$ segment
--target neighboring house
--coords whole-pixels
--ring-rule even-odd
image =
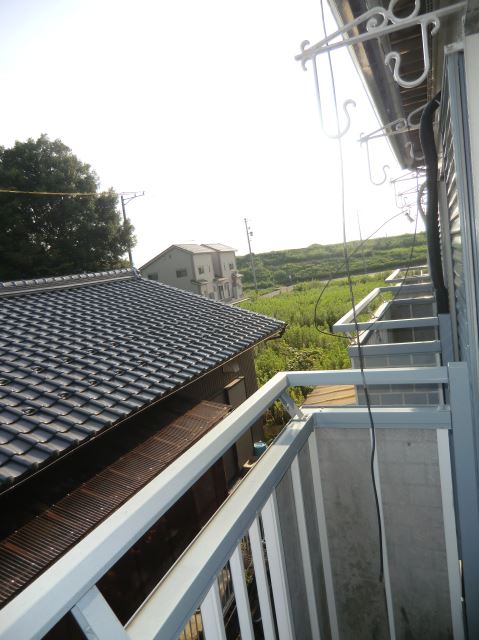
[[[242,276],[237,270],[235,252],[233,248],[220,244],[180,244],[171,246],[141,267],[139,272],[148,279],[161,282],[213,299],[227,302],[241,298],[242,294]]]
[[[125,270],[0,284],[0,317],[2,329],[0,349],[0,502],[2,513],[0,528],[0,607],[165,468],[257,389],[252,347],[282,332],[284,323],[197,296],[141,277],[135,270]],[[142,598],[143,589],[155,584],[226,497],[245,462],[253,456],[253,441],[262,437],[261,424],[256,423],[191,489],[148,533],[103,581],[103,587],[113,597],[126,620]],[[67,622],[51,637],[75,637]],[[152,552],[160,563],[150,572]],[[136,591],[132,596],[129,579],[135,581]]]

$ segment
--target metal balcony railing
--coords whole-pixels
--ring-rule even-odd
[[[431,286],[425,282],[416,284],[391,285],[375,288],[334,324],[332,329],[334,333],[350,333],[355,332],[356,328],[354,321],[354,315],[358,316],[370,308],[382,293],[392,293],[393,299],[382,304],[376,309],[375,317],[368,320],[358,322],[358,327],[360,331],[372,330],[376,331],[418,328],[426,328],[437,327],[439,323],[437,316],[394,319],[382,319],[394,304],[416,303],[418,294],[431,294]],[[399,292],[400,298],[395,297]]]
[[[405,267],[394,270],[389,276],[385,278],[385,282],[390,283],[399,283],[404,282],[408,284],[421,283],[426,283],[430,282],[429,269],[427,265],[423,265],[407,269]]]
[[[324,483],[329,460],[323,456],[323,434],[339,433],[338,451],[344,453],[349,445],[346,434],[368,433],[370,415],[365,407],[297,409],[286,390],[291,386],[362,384],[363,376],[359,370],[279,373],[92,532],[1,610],[0,617],[0,639],[11,640],[41,637],[70,610],[87,638],[177,639],[199,606],[202,620],[198,627],[207,639],[226,638],[218,578],[228,562],[242,639],[255,637],[242,553],[242,540],[248,535],[264,638],[340,638],[345,624],[340,552],[330,519],[342,509],[340,497],[326,500]],[[440,503],[435,512],[442,514],[440,544],[444,544],[451,627],[455,638],[464,638],[462,596],[466,603],[470,637],[478,637],[479,559],[475,546],[479,537],[478,501],[468,381],[465,365],[456,362],[448,367],[366,370],[364,375],[368,385],[449,384],[450,404],[431,407],[372,407],[372,414],[377,431],[393,438],[414,439],[414,433],[436,434],[416,447],[414,456],[428,455],[428,442],[436,442],[440,484]],[[96,586],[103,575],[279,397],[292,415],[290,422],[124,627]],[[382,458],[389,450],[381,444],[374,462],[383,524],[384,584],[387,605],[385,624],[392,639],[401,621],[397,614],[398,585],[394,573],[402,570],[407,553],[394,562],[396,531],[391,526],[390,482],[383,484],[392,462]],[[461,534],[459,557],[454,514],[458,515]],[[284,478],[291,478],[291,496],[285,500]],[[451,467],[449,439],[453,439],[454,463]],[[354,439],[353,459],[362,453]],[[292,531],[297,540],[296,553],[292,545]],[[326,489],[335,492],[329,481]],[[406,569],[414,575],[414,565]],[[464,569],[461,577],[459,559]]]

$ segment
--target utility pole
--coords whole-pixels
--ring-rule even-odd
[[[144,196],[145,192],[143,191],[139,191],[135,192],[124,192],[120,193],[120,197],[121,201],[123,218],[124,222],[124,226],[126,229],[127,220],[125,206],[132,200],[138,197]],[[128,252],[130,267],[133,268],[133,263],[131,247],[129,239],[128,240]]]
[[[245,225],[248,244],[249,249],[249,253],[251,266],[255,289],[256,293],[258,292],[256,274],[255,269],[254,258],[251,249],[251,245],[250,238],[253,234],[253,233],[248,226],[248,223],[246,218],[244,218]]]
[[[359,235],[361,246],[362,255],[364,271],[364,274],[367,275],[367,269],[365,257],[364,248],[362,237],[360,221],[359,212],[358,210],[356,211],[357,215],[357,219],[359,231]]]

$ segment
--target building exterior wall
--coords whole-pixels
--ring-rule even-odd
[[[234,251],[221,251],[213,249],[208,252],[193,253],[174,246],[140,269],[143,277],[157,281],[201,295],[212,299],[228,301],[242,297],[241,277],[237,273],[236,260]],[[186,271],[186,275],[179,276],[177,271]]]
[[[197,281],[206,281],[198,286],[198,293],[206,297],[213,299],[217,299],[215,287],[213,281],[214,275],[213,254],[202,253],[198,254],[192,254],[193,272],[193,279]]]
[[[196,278],[194,266],[191,254],[178,248],[172,247],[170,251],[160,256],[145,268],[141,270],[143,277],[150,279],[159,281],[169,285],[195,293],[200,293],[199,286],[193,282]],[[177,276],[177,271],[186,271],[186,275]]]
[[[239,403],[254,393],[257,389],[257,381],[254,363],[253,351],[251,350],[242,354],[228,363],[205,376],[185,389],[184,395],[191,399],[204,399],[231,405],[233,409],[237,407]],[[227,481],[229,485],[237,479],[238,473],[247,460],[253,457],[253,443],[264,438],[262,420],[252,425],[249,431],[240,438],[233,449],[227,452],[223,457],[223,462]],[[239,396],[235,393],[231,393],[228,387],[238,381],[236,392],[240,388]]]

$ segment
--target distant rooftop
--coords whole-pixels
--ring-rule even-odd
[[[159,258],[175,248],[194,254],[205,254],[219,252],[235,252],[235,249],[226,245],[220,243],[212,244],[201,244],[188,243],[184,244],[175,244],[170,246],[155,256],[139,268],[142,270],[147,267]]]
[[[126,270],[0,283],[0,321],[2,328],[0,339],[0,490],[110,427],[184,386],[267,338],[282,331],[285,323],[238,308],[228,306],[164,284],[143,279],[136,270]]]
[[[164,251],[169,251],[172,247],[176,247],[182,249],[191,253],[212,253],[212,248],[207,245],[189,244],[176,244]],[[164,253],[166,252],[161,252]]]
[[[237,251],[233,248],[226,245],[217,243],[218,244],[204,244],[201,246],[207,247],[216,251],[221,252],[233,252]]]

